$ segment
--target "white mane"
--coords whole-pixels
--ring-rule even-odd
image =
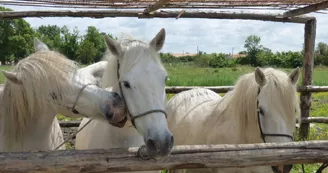
[[[59,53],[51,51],[41,51],[33,54],[19,62],[12,71],[17,74],[18,78],[22,81],[22,85],[15,84],[8,81],[5,83],[3,97],[2,96],[3,108],[0,118],[6,125],[3,129],[7,145],[18,142],[17,140],[22,138],[23,132],[27,129],[28,122],[34,115],[41,115],[50,108],[54,106],[58,106],[53,99],[59,100],[63,98],[60,96],[65,94],[72,89],[68,83],[70,83],[73,75],[77,69],[77,65]]]

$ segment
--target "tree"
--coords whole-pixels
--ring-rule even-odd
[[[77,51],[79,48],[79,40],[80,38],[78,30],[76,27],[73,29],[73,33],[70,33],[69,29],[65,26],[64,25],[61,29],[62,36],[61,40],[61,44],[60,51],[62,53],[70,59],[75,60],[78,58],[78,51]]]
[[[93,62],[94,58],[95,57],[97,53],[97,49],[95,47],[93,43],[87,40],[84,40],[80,45],[77,53],[78,55],[78,59],[77,59],[80,63],[85,64],[89,64]]]
[[[89,43],[93,43],[94,48],[96,49],[96,53],[92,59],[95,62],[97,62],[101,60],[104,55],[106,51],[106,45],[104,41],[103,35],[100,33],[99,33],[98,29],[93,26],[89,26],[87,30],[87,32],[81,44],[85,44],[83,46],[89,45],[88,46],[92,45]],[[85,42],[87,43],[83,43],[84,42]]]
[[[263,46],[260,44],[261,38],[255,35],[250,35],[250,37],[249,35],[245,41],[244,47],[247,49],[248,58],[249,60],[249,64],[253,66],[258,66],[259,64],[259,62],[257,60],[257,55],[262,49],[263,51]]]
[[[319,42],[316,48],[315,53],[315,59],[314,61],[315,65],[320,65],[320,64],[324,65],[328,65],[328,45],[322,42]]]
[[[27,22],[23,19],[16,19],[10,20],[6,19],[2,19],[0,22],[0,60],[3,64],[7,61],[15,60],[16,62],[21,59],[27,56],[33,52],[33,38],[35,34],[33,30],[30,26],[28,22]],[[11,9],[0,7],[0,11],[12,11]]]
[[[48,26],[42,25],[36,31],[36,36],[50,48],[50,49],[55,50],[60,52],[61,44],[61,36],[60,38],[61,32],[61,28],[55,25],[46,25]]]

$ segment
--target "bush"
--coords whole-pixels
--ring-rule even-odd
[[[220,53],[220,54],[213,53],[211,54],[203,54],[198,56],[200,57],[196,58],[196,62],[195,62],[198,66],[205,67],[219,68],[226,67],[235,67],[236,65],[236,61],[233,59],[227,58],[225,54]]]

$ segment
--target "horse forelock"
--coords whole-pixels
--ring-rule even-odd
[[[40,115],[44,112],[56,106],[56,102],[48,100],[51,98],[51,94],[55,94],[58,96],[62,94],[66,94],[73,89],[68,83],[72,82],[73,76],[77,69],[77,65],[59,53],[51,51],[43,51],[41,52],[37,52],[22,60],[14,67],[13,72],[16,72],[22,81],[22,85],[17,85],[7,81],[4,86],[3,101],[4,111],[2,117],[5,125],[4,132],[7,144],[15,142],[19,142],[24,132],[27,128],[27,124],[30,119],[35,116]]]

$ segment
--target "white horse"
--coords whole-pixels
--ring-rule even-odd
[[[51,150],[55,148],[63,142],[63,136],[55,114],[59,113],[73,117],[83,116],[92,118],[111,123],[122,120],[125,116],[125,104],[118,94],[97,87],[95,78],[90,75],[88,79],[77,72],[77,68],[76,64],[57,52],[49,51],[47,46],[35,39],[35,50],[37,51],[21,61],[15,66],[11,72],[2,71],[7,80],[4,86],[0,91],[0,152],[9,151]],[[121,119],[117,120],[119,116]],[[59,149],[66,149],[62,147]]]
[[[156,159],[166,158],[170,154],[174,141],[172,134],[169,130],[167,125],[165,108],[166,102],[165,82],[167,78],[167,72],[161,63],[160,58],[157,52],[163,47],[165,39],[165,31],[163,28],[150,43],[145,43],[141,41],[132,39],[124,39],[117,41],[105,36],[106,43],[112,55],[107,58],[108,66],[103,75],[101,87],[112,87],[112,90],[121,94],[127,105],[128,115],[129,121],[121,128],[117,128],[103,122],[95,120],[91,121],[81,132],[77,134],[76,141],[76,149],[105,149],[121,147],[138,147],[145,143],[150,156]],[[80,129],[89,120],[85,117],[80,124]]]
[[[167,104],[168,121],[169,127],[175,138],[175,145],[182,145],[222,144],[239,144],[271,142],[287,142],[292,141],[295,128],[296,117],[295,115],[299,116],[299,101],[296,88],[299,77],[299,67],[288,75],[281,71],[275,69],[269,68],[264,69],[256,68],[255,72],[243,75],[237,82],[234,90],[230,91],[222,98],[217,94],[207,89],[194,89],[179,93],[169,100]],[[270,172],[270,167],[264,166],[260,167],[236,168],[217,169],[219,168],[209,169],[172,170],[169,172],[192,172],[196,173],[215,172],[234,173],[238,172],[245,173],[261,173]],[[284,165],[284,172],[289,172],[293,165]],[[274,166],[272,170],[279,173],[278,167]]]

